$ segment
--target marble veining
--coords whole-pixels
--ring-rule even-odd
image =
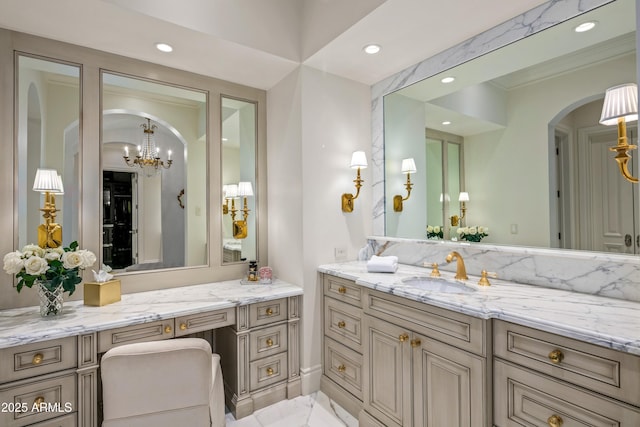
[[[0,310],[0,349],[24,344],[94,332],[210,311],[292,296],[300,295],[304,292],[301,287],[277,280],[272,285],[241,285],[239,280],[221,282],[181,287],[122,295],[122,301],[100,307],[85,306],[82,301],[65,302],[62,316],[51,319],[40,317],[38,307],[28,307],[4,310]]]
[[[466,283],[475,292],[452,294],[431,291],[426,288],[404,283],[403,279],[411,277],[427,277],[431,269],[401,264],[396,274],[367,273],[365,260],[344,263],[323,265],[318,268],[320,272],[330,274],[350,280],[362,286],[484,319],[500,319],[625,352],[640,355],[640,303],[579,293],[568,290],[546,288],[515,283],[499,279],[491,279],[492,287],[481,287],[477,285],[479,277],[466,268],[470,278]],[[442,271],[443,277],[435,280],[453,281],[454,272]]]

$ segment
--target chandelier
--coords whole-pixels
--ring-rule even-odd
[[[168,151],[168,155],[166,163],[161,160],[159,153],[159,149],[155,142],[154,131],[158,126],[152,125],[148,117],[147,122],[140,125],[143,129],[144,135],[142,145],[138,146],[138,153],[132,161],[129,156],[128,146],[125,146],[124,160],[128,166],[133,167],[138,166],[143,169],[146,176],[150,177],[158,174],[162,168],[169,169],[173,161],[171,159],[171,150]]]

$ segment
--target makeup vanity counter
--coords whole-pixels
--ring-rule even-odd
[[[400,264],[397,273],[367,273],[366,262],[347,262],[320,266],[324,288],[324,346],[322,388],[350,411],[359,415],[361,426],[442,425],[495,426],[512,425],[540,425],[559,426],[569,418],[578,425],[640,425],[640,303],[490,279],[491,287],[478,287],[479,276],[471,275],[464,285],[472,290],[461,294],[433,291],[408,283],[407,279],[430,276],[430,269]],[[442,271],[436,283],[455,283],[453,272]]]
[[[279,280],[270,285],[241,285],[239,280],[228,281],[122,295],[120,302],[100,307],[85,306],[82,301],[65,302],[62,317],[51,319],[40,318],[38,307],[19,308],[0,311],[0,402],[0,424],[4,426],[36,425],[41,426],[99,426],[99,362],[102,354],[115,346],[127,343],[176,338],[183,336],[201,336],[211,342],[215,352],[221,354],[227,406],[240,418],[263,406],[300,394],[299,359],[299,328],[302,288]],[[33,403],[49,403],[47,410],[32,412]],[[29,412],[19,411],[28,406]]]

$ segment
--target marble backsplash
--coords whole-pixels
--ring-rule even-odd
[[[468,275],[479,276],[483,269],[497,274],[500,279],[512,282],[573,291],[588,294],[640,302],[640,257],[625,255],[537,248],[517,247],[444,241],[418,240],[384,237],[370,237],[365,247],[360,250],[359,259],[364,261],[374,254],[383,256],[396,255],[402,264],[430,267],[431,263],[437,263],[440,269],[446,271],[455,271],[455,263],[447,264],[445,260],[447,254],[454,250],[462,254]]]

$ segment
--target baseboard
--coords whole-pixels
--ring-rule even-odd
[[[301,383],[301,387],[302,395],[308,395],[312,393],[316,392],[320,390],[320,385],[322,374],[322,366],[321,364],[308,368],[300,368]]]

